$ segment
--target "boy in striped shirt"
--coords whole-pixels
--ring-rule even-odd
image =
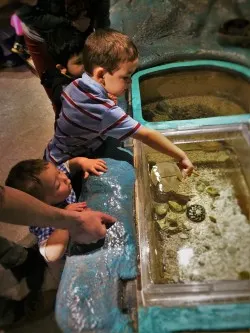
[[[62,107],[54,136],[48,145],[45,152],[46,159],[56,164],[59,164],[71,158],[78,156],[95,156],[96,152],[100,153],[100,148],[108,137],[112,137],[121,141],[129,137],[139,140],[160,152],[164,153],[173,157],[178,161],[184,176],[192,174],[193,166],[186,153],[157,131],[149,129],[143,126],[124,112],[116,103],[117,97],[123,95],[130,85],[131,81],[131,76],[135,71],[138,65],[138,52],[136,47],[130,38],[126,35],[112,29],[104,30],[95,30],[87,39],[83,51],[83,60],[85,71],[81,78],[75,80],[65,88],[62,94]]]

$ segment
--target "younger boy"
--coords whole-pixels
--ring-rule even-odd
[[[56,112],[55,119],[56,121],[59,116],[60,110],[62,105],[61,96],[63,89],[75,79],[81,77],[84,71],[84,69],[81,52],[88,35],[79,31],[71,25],[61,24],[48,34],[48,50],[56,64],[55,68],[47,71],[43,73],[41,80],[42,85],[48,88],[52,89],[52,97],[51,99]]]
[[[85,71],[81,78],[74,81],[62,92],[62,107],[60,117],[57,122],[57,127],[54,136],[47,146],[46,153],[46,158],[56,164],[59,164],[73,156],[92,156],[108,137],[112,137],[122,141],[130,136],[135,139],[139,140],[160,152],[167,154],[173,157],[179,162],[179,166],[183,169],[183,175],[191,175],[193,168],[192,163],[184,152],[161,134],[156,131],[146,128],[125,113],[120,107],[116,105],[115,98],[110,98],[110,96],[119,97],[129,88],[131,81],[131,76],[135,71],[138,65],[138,52],[136,47],[129,37],[121,33],[114,30],[97,30],[87,38],[83,52],[83,60]]]
[[[20,162],[13,167],[10,172],[6,181],[6,185],[17,189],[27,193],[51,205],[55,205],[59,207],[80,212],[87,208],[86,203],[82,202],[77,203],[75,193],[72,188],[70,178],[71,174],[79,170],[85,171],[85,179],[88,175],[91,172],[99,176],[100,172],[107,172],[106,162],[98,159],[94,160],[80,157],[69,160],[56,168],[52,163],[39,159],[27,160]],[[43,228],[39,227],[30,227],[30,231],[37,237],[40,252],[48,262],[52,262],[61,258],[66,251],[69,239],[69,230],[57,229],[50,227]]]

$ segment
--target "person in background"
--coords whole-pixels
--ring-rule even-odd
[[[26,45],[33,60],[35,67],[40,78],[46,70],[55,68],[55,63],[49,53],[48,50],[49,43],[48,34],[62,24],[71,25],[86,35],[88,35],[92,32],[94,28],[102,28],[109,27],[110,23],[109,16],[109,0],[64,0],[60,1],[54,0],[22,0],[23,4],[17,12],[17,14],[23,23],[23,28]],[[46,87],[45,89],[50,99],[52,99],[52,90]]]
[[[81,77],[84,71],[84,67],[81,55],[81,52],[86,39],[86,35],[70,25],[66,24],[61,24],[48,34],[48,50],[56,65],[54,69],[48,70],[45,71],[42,76],[41,83],[47,88],[52,90],[51,98],[52,102],[55,107],[55,121],[58,119],[61,108],[61,94],[64,88],[75,79]]]

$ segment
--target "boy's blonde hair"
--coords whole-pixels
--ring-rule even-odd
[[[99,29],[92,33],[87,39],[84,47],[83,54],[83,61],[85,70],[88,74],[92,75],[95,67],[98,66],[102,67],[110,73],[111,73],[118,69],[120,63],[132,61],[136,60],[138,57],[138,51],[135,45],[131,39],[126,35],[122,33],[115,30],[109,29]]]

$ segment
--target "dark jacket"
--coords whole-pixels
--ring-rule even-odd
[[[81,14],[81,7],[86,17],[90,18],[91,25],[96,28],[104,28],[109,27],[110,23],[109,16],[110,0],[39,0],[36,6],[23,5],[18,11],[17,14],[24,23],[29,27],[35,30],[46,39],[46,35],[50,32],[58,25],[65,23],[69,24],[78,18],[76,16]]]
[[[72,77],[62,74],[59,70],[55,68],[56,69],[51,69],[44,72],[41,79],[41,83],[44,87],[49,88],[53,91],[52,92],[51,100],[55,109],[55,120],[57,120],[59,116],[61,110],[62,102],[61,98],[61,94],[64,88],[74,80]]]

